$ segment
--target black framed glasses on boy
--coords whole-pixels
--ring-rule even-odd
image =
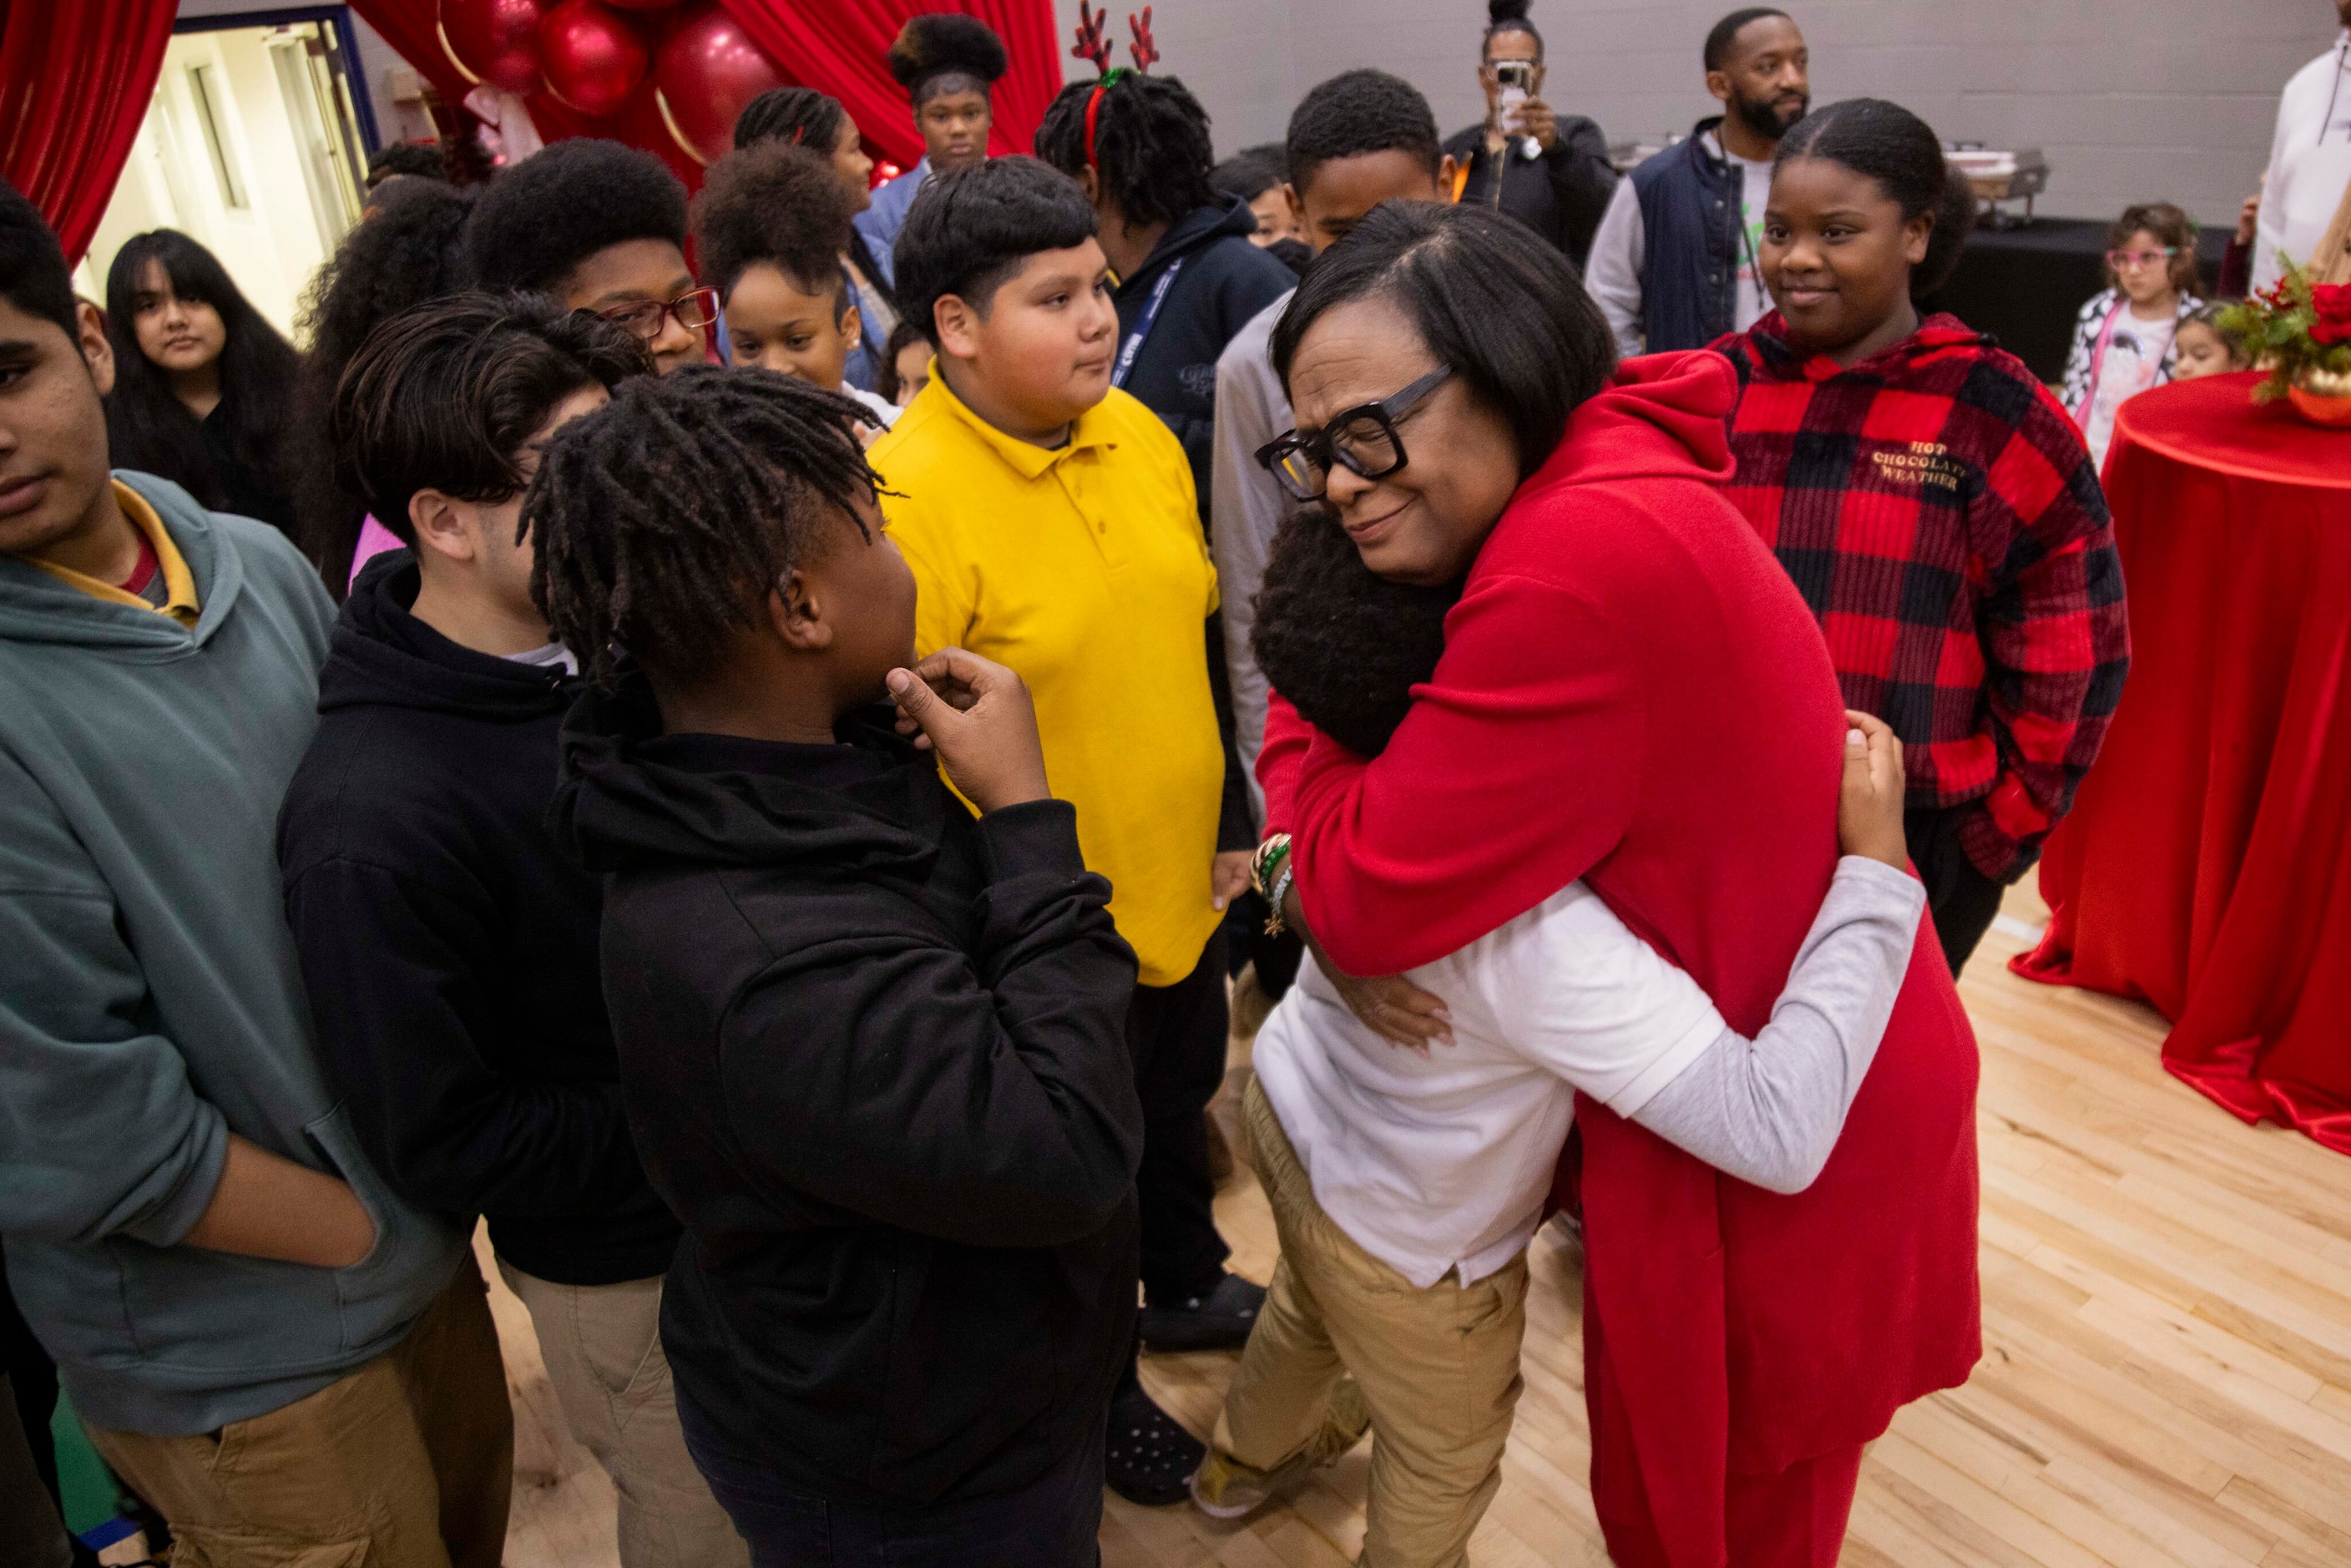
[[[689,331],[702,331],[719,318],[719,295],[716,287],[697,287],[667,301],[653,300],[633,301],[596,311],[601,318],[628,329],[648,342],[662,335],[664,317],[673,317]]]
[[[1333,464],[1366,479],[1376,480],[1404,468],[1409,460],[1397,427],[1436,389],[1454,373],[1451,366],[1441,366],[1386,398],[1350,407],[1337,413],[1320,430],[1308,434],[1293,429],[1257,451],[1256,459],[1293,499],[1311,502],[1323,497]]]

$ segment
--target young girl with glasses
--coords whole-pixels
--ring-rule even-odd
[[[2179,207],[2168,202],[2127,207],[2110,228],[2105,261],[2108,287],[2081,308],[2063,382],[2063,402],[2083,428],[2093,459],[2102,469],[2118,404],[2134,394],[2174,379],[2179,325],[2199,308],[2195,225]]]

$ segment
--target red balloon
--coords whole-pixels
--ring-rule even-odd
[[[539,66],[538,33],[547,0],[439,0],[438,19],[442,41],[454,64],[471,80],[487,83],[521,96],[539,91],[544,85]]]
[[[671,131],[682,147],[705,165],[731,150],[734,123],[744,109],[761,93],[787,83],[784,75],[719,4],[705,4],[682,14],[671,26],[655,58],[654,78]]]
[[[647,74],[652,50],[629,19],[600,0],[563,0],[544,14],[538,27],[539,56],[548,90],[568,106],[590,117],[601,117],[619,110]]]

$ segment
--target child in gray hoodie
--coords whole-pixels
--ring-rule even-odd
[[[95,309],[76,301],[58,245],[29,202],[0,183],[0,1219],[11,1285],[102,1457],[170,1521],[183,1563],[312,1561],[440,1568],[499,1561],[511,1468],[511,1419],[493,1329],[462,1228],[404,1207],[380,1182],[319,1077],[299,972],[280,905],[273,831],[281,797],[310,736],[333,608],[314,573],[273,528],[203,509],[178,486],[141,474],[109,475],[102,402],[114,369]]]

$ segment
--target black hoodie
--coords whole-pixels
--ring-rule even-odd
[[[344,603],[320,678],[320,724],[290,785],[279,817],[277,842],[285,901],[313,1011],[321,1061],[367,1152],[395,1192],[420,1207],[452,1214],[486,1213],[496,1251],[522,1271],[564,1284],[597,1285],[661,1275],[674,1251],[680,1227],[647,1183],[629,1132],[598,969],[599,883],[558,846],[544,820],[555,787],[558,728],[579,685],[562,673],[465,650],[410,614],[420,584],[414,560],[403,550],[370,563]]]
[[[687,1226],[664,1298],[663,1332],[681,1400],[724,1450],[795,1490],[861,1508],[903,1511],[1012,1494],[1102,1439],[1107,1400],[1131,1351],[1139,1258],[1134,1177],[1144,1133],[1123,1028],[1136,963],[1108,916],[1109,883],[1083,868],[1071,805],[1045,800],[972,818],[946,790],[933,763],[879,724],[843,728],[854,744],[796,746],[703,735],[665,736],[642,676],[611,695],[590,692],[567,720],[554,823],[588,864],[607,873],[603,973],[633,1122],[652,1179]]]
[[[1259,223],[1246,202],[1235,197],[1226,204],[1202,206],[1176,221],[1133,275],[1121,279],[1115,293],[1122,355],[1169,269],[1176,269],[1151,328],[1121,385],[1161,417],[1182,444],[1192,470],[1204,528],[1207,524],[1211,489],[1217,361],[1233,337],[1266,307],[1296,287],[1297,277],[1282,262],[1249,240]]]

